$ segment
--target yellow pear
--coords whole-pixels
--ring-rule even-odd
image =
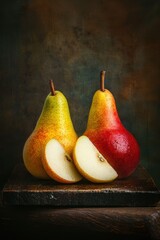
[[[54,86],[52,80],[50,81],[51,91],[46,98],[43,107],[42,111],[35,127],[33,131],[26,141],[24,145],[23,152],[23,158],[24,164],[26,168],[34,177],[42,179],[46,179],[50,178],[43,166],[42,160],[42,156],[44,156],[45,147],[49,141],[54,138],[60,142],[64,148],[67,154],[72,155],[73,148],[77,139],[77,135],[72,122],[68,104],[67,100],[63,93],[59,91],[54,89]]]

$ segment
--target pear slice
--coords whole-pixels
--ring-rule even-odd
[[[77,168],[81,174],[83,176],[90,181],[96,183],[101,183],[110,182],[117,178],[118,174],[117,173],[107,161],[100,153],[87,136],[81,135],[78,139],[74,148],[73,155],[74,162]]]
[[[61,143],[57,140],[56,139],[52,139],[46,144],[45,148],[44,155],[42,159],[42,163],[45,170],[48,175],[53,179],[61,183],[74,183],[79,181],[83,178],[78,171],[73,161],[69,155],[66,152],[64,148]]]

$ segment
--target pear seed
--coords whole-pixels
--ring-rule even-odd
[[[98,153],[98,157],[100,161],[104,162],[104,158],[99,154]]]
[[[71,158],[67,155],[65,155],[66,161],[67,159],[70,163],[71,162]]]

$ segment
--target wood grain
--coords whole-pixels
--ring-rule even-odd
[[[84,179],[80,182],[75,184],[62,184],[58,183],[53,180],[40,180],[33,177],[28,173],[23,164],[18,164],[15,168],[11,176],[8,180],[3,189],[3,204],[8,205],[43,205],[43,206],[47,205],[63,207],[88,207],[117,206],[155,206],[160,199],[160,193],[157,188],[153,180],[143,166],[139,165],[136,171],[131,176],[126,179],[120,180],[115,180],[114,182],[103,184],[94,184]]]
[[[0,226],[3,226],[0,233],[4,232],[6,237],[8,236],[19,236],[15,239],[22,239],[22,235],[26,239],[43,239],[49,236],[53,236],[57,233],[59,237],[71,236],[69,237],[74,240],[76,236],[95,236],[99,239],[125,239],[131,239],[159,240],[160,234],[160,208],[158,207],[135,208],[131,207],[117,208],[58,208],[51,207],[33,206],[18,207],[4,206],[0,208]]]

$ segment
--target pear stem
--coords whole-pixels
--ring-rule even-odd
[[[100,74],[100,90],[104,92],[105,90],[104,83],[106,71],[101,71]]]
[[[53,80],[50,80],[50,81],[51,95],[54,96],[55,96],[55,90],[53,82]]]

